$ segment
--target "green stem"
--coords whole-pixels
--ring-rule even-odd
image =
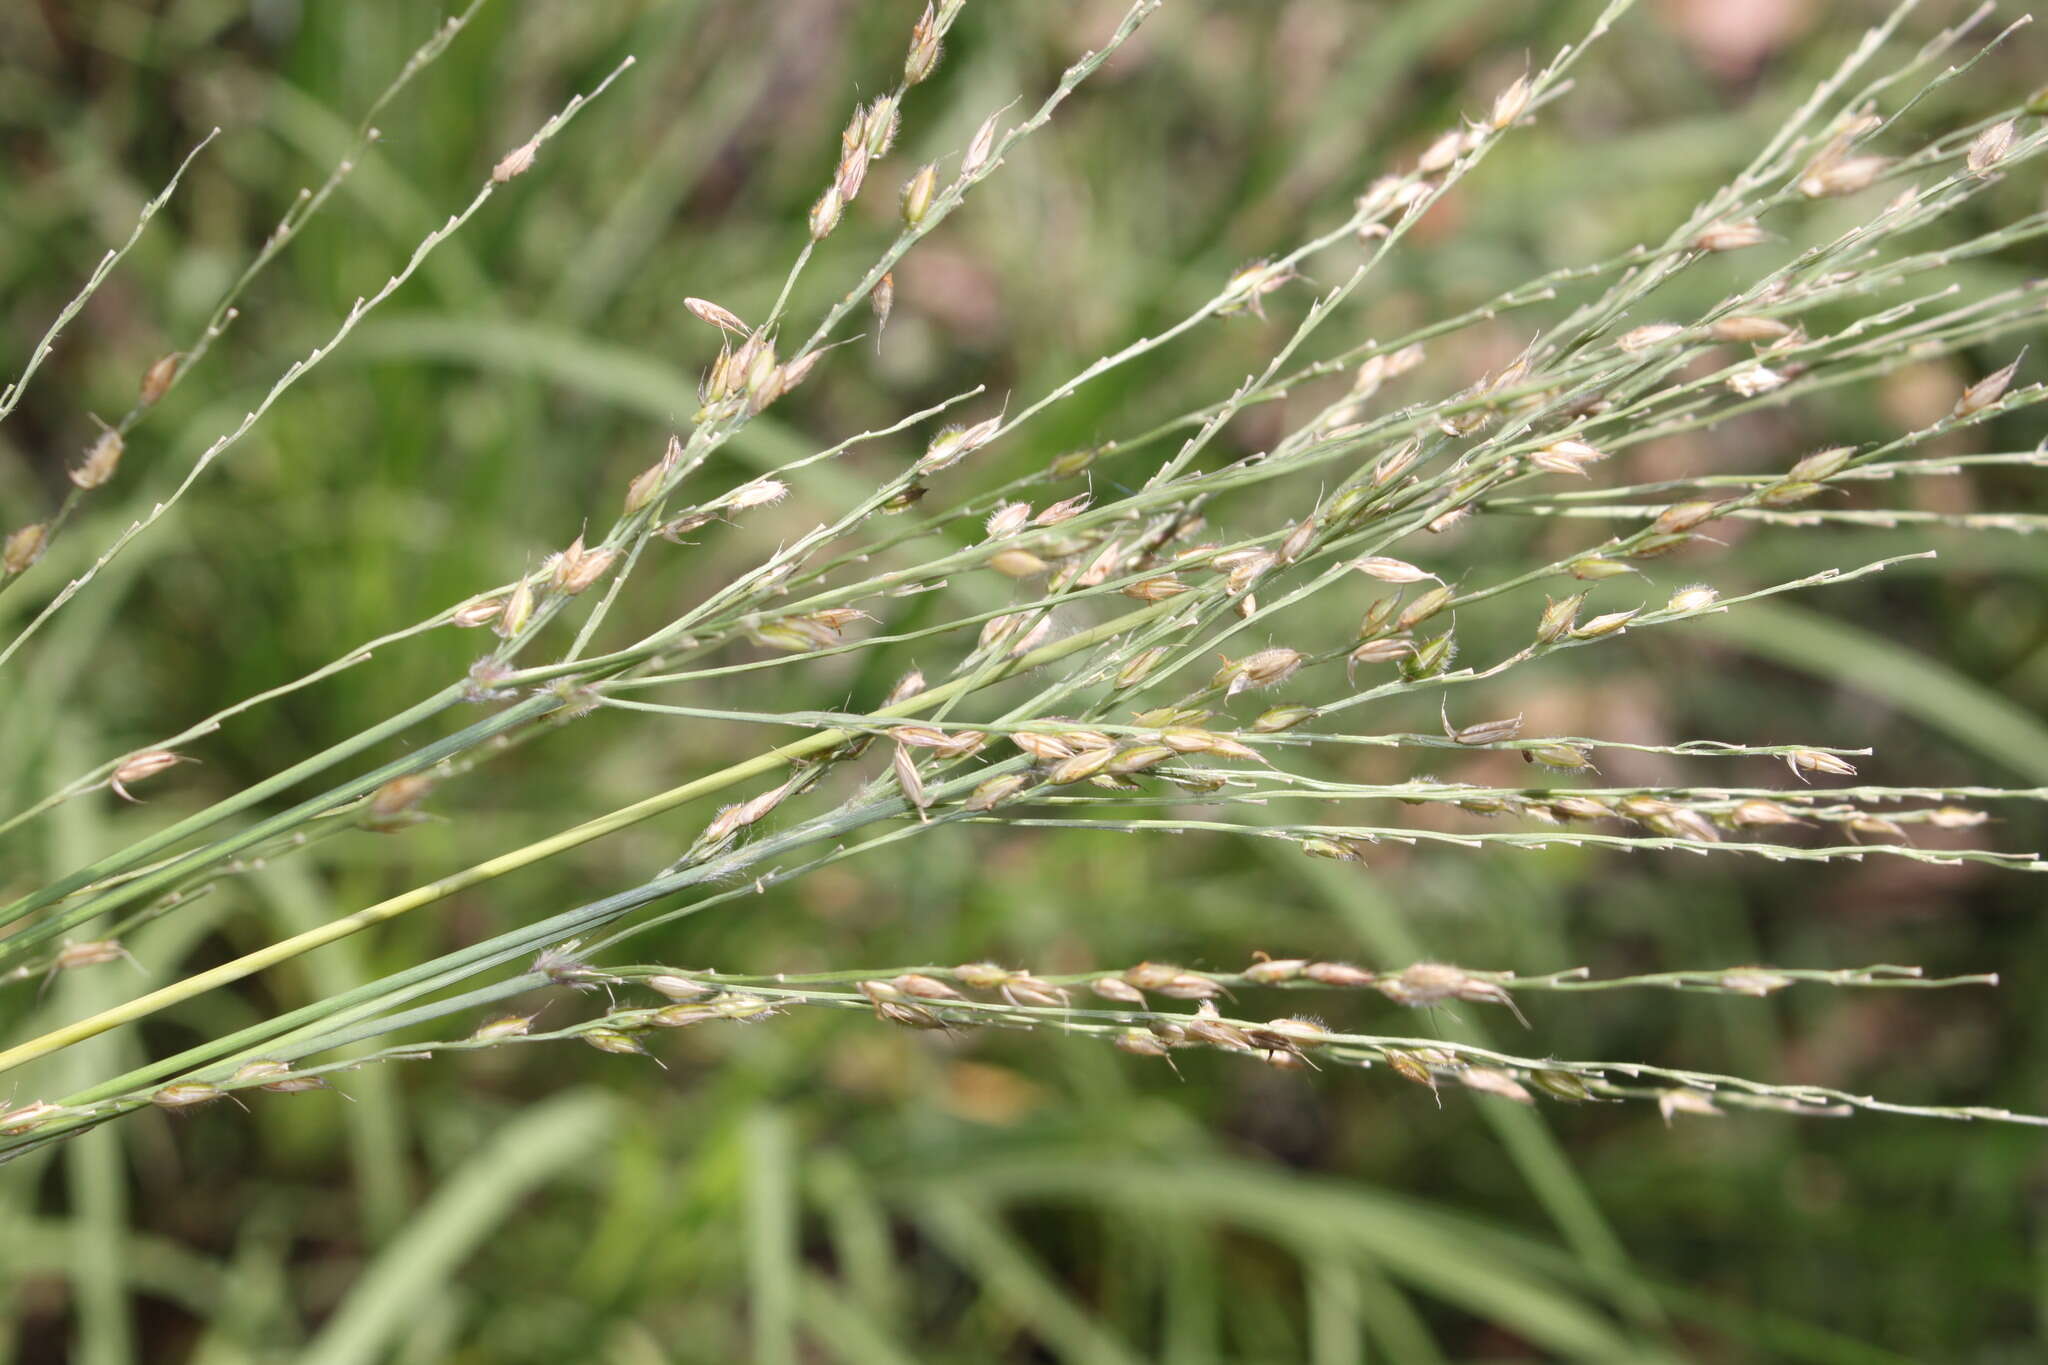
[[[258,950],[0,1052],[0,1073],[144,1017],[457,893],[646,820],[699,798],[857,738],[857,731],[835,728],[818,732],[648,798]],[[977,688],[1080,651],[1118,635],[1163,613],[1172,605],[1169,599],[1049,644],[979,675],[942,684],[876,713],[909,717]],[[513,707],[506,716],[541,702],[544,710],[559,703],[547,696]]]

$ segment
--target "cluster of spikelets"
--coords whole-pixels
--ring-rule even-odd
[[[1414,1009],[1463,1002],[1503,1006],[1527,1027],[1512,992],[1657,988],[1761,998],[1803,981],[1846,987],[1944,988],[1997,983],[1991,976],[1926,979],[1915,968],[1886,966],[1830,971],[1745,968],[1591,980],[1583,969],[1525,978],[1424,961],[1384,975],[1347,963],[1258,957],[1240,972],[1217,973],[1146,961],[1119,973],[1051,978],[989,962],[907,970],[880,977],[743,978],[659,968],[599,969],[582,960],[573,941],[544,953],[535,970],[548,982],[575,990],[642,988],[671,1002],[655,1007],[620,1007],[557,1029],[537,1030],[542,1010],[491,1017],[462,1040],[390,1048],[361,1060],[296,1067],[266,1057],[245,1062],[217,1082],[181,1081],[157,1088],[146,1099],[158,1109],[185,1110],[247,1092],[291,1094],[327,1088],[330,1076],[383,1060],[573,1039],[606,1054],[652,1057],[647,1041],[667,1031],[711,1023],[770,1020],[797,1006],[871,1010],[877,1019],[904,1028],[960,1033],[981,1028],[1046,1032],[1105,1041],[1129,1055],[1171,1061],[1177,1051],[1206,1049],[1245,1056],[1281,1070],[1385,1066],[1393,1075],[1434,1090],[1444,1083],[1529,1105],[1539,1095],[1569,1104],[1651,1098],[1663,1114],[1716,1115],[1726,1106],[1836,1117],[1856,1110],[1991,1119],[2015,1119],[2007,1111],[1898,1105],[1815,1086],[1771,1086],[1708,1073],[1531,1058],[1448,1041],[1344,1034],[1302,1013],[1260,1020],[1225,1016],[1216,1002],[1244,989],[1375,991],[1393,1003]],[[22,1135],[62,1118],[83,1118],[95,1110],[38,1102],[0,1114],[0,1135]],[[1152,997],[1196,1003],[1192,1014],[1154,1009]],[[1073,1007],[1082,990],[1115,1007],[1114,1012]]]
[[[1594,982],[1573,971],[1526,977],[1423,962],[1396,972],[1263,956],[1237,974],[1160,965],[1061,979],[984,963],[788,980],[596,965],[622,941],[884,844],[974,822],[1281,839],[1310,856],[1358,862],[1387,840],[1670,851],[1818,861],[1880,857],[2035,868],[2031,855],[1914,844],[1916,830],[1967,830],[1987,818],[1973,803],[2039,793],[1812,784],[1856,775],[1855,751],[1813,745],[1617,744],[1592,736],[1524,734],[1524,716],[1452,722],[1453,694],[1546,656],[1884,570],[1890,559],[1730,596],[1693,584],[1654,606],[1593,610],[1602,582],[1639,582],[1642,562],[1710,543],[1715,523],[1915,518],[1810,505],[1856,482],[1959,467],[1922,446],[2048,398],[2010,363],[1961,388],[1945,417],[1874,448],[1836,447],[1788,460],[1784,472],[1596,487],[1592,475],[1628,448],[1875,374],[1902,358],[1958,355],[2039,323],[2042,293],[2032,286],[1953,306],[1942,291],[1873,309],[1842,330],[1808,334],[1815,310],[1897,292],[1953,263],[2048,234],[2046,213],[1925,252],[1894,249],[2048,147],[2035,107],[2002,112],[1897,156],[1873,150],[1921,93],[1966,74],[1976,57],[1925,77],[1966,35],[1963,24],[1893,71],[1851,89],[1904,12],[1882,24],[1742,173],[1658,243],[1552,273],[1411,335],[1297,358],[1445,192],[1563,92],[1580,45],[1494,95],[1482,116],[1445,131],[1406,169],[1364,185],[1350,216],[1305,243],[1236,271],[1197,309],[1013,409],[942,426],[894,474],[638,639],[598,650],[598,635],[652,542],[723,533],[803,490],[803,469],[946,418],[978,388],[720,491],[699,491],[699,473],[736,432],[819,370],[861,308],[887,322],[896,265],[1164,3],[1143,0],[1017,124],[989,115],[949,176],[927,163],[903,178],[897,236],[806,333],[790,320],[800,278],[887,155],[964,2],[945,0],[916,19],[895,87],[854,110],[790,274],[758,323],[711,299],[689,298],[686,313],[720,334],[691,426],[627,485],[614,525],[385,640],[443,627],[489,628],[498,641],[466,676],[381,726],[17,900],[0,967],[16,983],[120,959],[124,934],[243,867],[344,829],[403,830],[432,795],[510,744],[608,707],[684,723],[800,725],[802,738],[1,1052],[0,1070],[14,1067],[670,809],[767,777],[774,785],[723,806],[667,868],[633,886],[57,1099],[0,1113],[0,1157],[144,1105],[181,1109],[245,1091],[305,1091],[366,1060],[315,1061],[339,1043],[418,1027],[552,987],[615,992],[608,1012],[544,1032],[533,1014],[501,1014],[444,1042],[390,1047],[367,1061],[573,1037],[606,1052],[641,1054],[654,1031],[710,1021],[768,1018],[799,1005],[861,1009],[908,1029],[1014,1028],[1100,1039],[1146,1057],[1202,1046],[1289,1068],[1347,1064],[1520,1101],[1652,1098],[1668,1115],[1730,1104],[1824,1114],[1853,1108],[2012,1120],[2004,1111],[1891,1105],[1864,1096],[1661,1068],[1515,1056],[1465,1044],[1333,1031],[1308,1017],[1232,1018],[1219,1003],[1238,989],[1370,991],[1404,1007],[1514,1003],[1515,991],[1654,986],[1756,996],[1801,980],[1862,989],[1990,983],[1988,976],[1926,981],[1911,968],[1733,968]],[[1236,391],[1151,429],[1074,452],[996,488],[972,485],[977,456],[1083,386],[1217,319],[1282,311],[1315,257],[1342,270]],[[1516,751],[1543,781],[1595,779],[1602,747],[1703,760],[1770,755],[1796,780],[1786,788],[1479,787],[1421,776],[1394,784],[1349,783],[1290,760],[1339,747]],[[953,651],[945,677],[912,670],[870,708],[764,714],[690,704],[689,684],[919,642]],[[1768,270],[1701,319],[1633,324],[1663,282],[1699,261],[1772,244],[1768,214],[1882,187],[1893,196],[1859,225]],[[183,484],[0,650],[0,666],[203,473],[506,182],[528,172],[586,95],[496,164],[478,194],[200,461]],[[1422,540],[1487,515],[1609,519],[1635,526],[1500,581],[1470,586]],[[1459,391],[1389,401],[1427,372],[1424,341],[1555,301],[1565,285],[1599,287],[1535,331],[1515,361]],[[197,344],[151,368],[136,409],[88,451],[63,509],[6,540],[6,583],[23,581],[77,499],[114,477],[126,435],[233,317],[233,291]],[[286,809],[229,827],[275,794],[438,715],[482,701],[488,716]],[[250,701],[106,763],[0,823],[2,833],[103,786],[125,796]],[[1435,805],[1523,822],[1515,831],[1232,815],[1317,803]],[[1348,382],[1267,449],[1236,460],[1204,459],[1236,416],[1348,375]],[[1460,666],[1459,611],[1533,588],[1522,645],[1480,666]],[[987,573],[1012,600],[891,634],[891,600],[950,591],[954,578]],[[1442,733],[1357,733],[1346,713],[1397,697],[1435,694]],[[1288,609],[1338,598],[1371,583],[1357,628],[1332,636]],[[548,663],[521,661],[559,616],[583,618]],[[1301,502],[1276,525],[1244,531],[1269,486]],[[1072,484],[1108,461],[1137,487],[1114,498]],[[334,181],[281,225],[250,273],[288,243]],[[407,65],[401,84],[458,34],[474,5]],[[370,653],[365,647],[258,700],[287,695]],[[670,1004],[620,1008],[615,991],[639,985]],[[1967,457],[1978,464],[2041,464],[2038,450]],[[1001,683],[1002,707],[963,717],[968,701]]]

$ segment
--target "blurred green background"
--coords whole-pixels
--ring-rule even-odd
[[[1170,1069],[1076,1041],[910,1034],[852,1014],[810,1013],[663,1039],[664,1069],[563,1044],[361,1071],[332,1093],[130,1119],[0,1173],[0,1353],[41,1361],[1123,1361],[1744,1360],[2017,1362],[2043,1359],[2047,1170],[2039,1133],[1893,1119],[1661,1121],[1643,1107],[1523,1108],[1350,1072],[1284,1073],[1205,1053]],[[250,295],[218,348],[132,438],[125,468],[0,611],[10,633],[468,198],[496,159],[629,52],[639,63],[67,611],[0,685],[0,787],[10,811],[83,769],[512,575],[595,523],[691,412],[712,336],[680,310],[686,294],[765,314],[856,97],[887,88],[918,6],[909,0],[497,0],[380,119],[380,144]],[[2032,879],[1988,869],[1385,847],[1364,867],[1319,863],[1263,841],[953,830],[675,925],[644,956],[744,972],[996,959],[1054,972],[1156,959],[1230,969],[1255,949],[1396,966],[1423,956],[1522,971],[1889,963],[2004,974],[1998,992],[1534,997],[1521,1048],[1832,1084],[1902,1100],[2048,1110],[2047,940]],[[1585,29],[1591,3],[1177,0],[901,270],[886,336],[850,347],[721,454],[711,487],[979,384],[1025,399],[1206,300],[1235,266],[1335,222],[1359,187]],[[201,134],[224,131],[0,428],[0,504],[9,527],[43,515],[98,415],[124,413],[146,366],[187,342],[298,190],[324,178],[365,109],[445,11],[405,0],[18,1],[0,9],[0,334],[9,371]],[[1864,773],[1887,784],[2048,784],[2048,560],[2027,540],[1950,532],[1745,529],[1727,548],[1656,566],[1661,590],[1700,578],[1729,592],[1929,546],[1939,561],[1522,669],[1470,705],[1562,733],[1876,746]],[[1326,344],[1397,334],[1543,272],[1659,236],[1748,155],[1885,7],[1862,0],[1645,0],[1577,70],[1577,85],[1424,222]],[[436,792],[437,822],[393,836],[351,835],[238,879],[130,941],[149,979],[189,972],[754,752],[774,732],[601,713]],[[22,1080],[33,1099],[642,879],[696,834],[707,810],[668,816],[63,1057]],[[141,807],[79,800],[0,849],[0,893],[11,896],[393,713],[467,668],[478,638],[442,630],[230,724]],[[891,187],[1017,94],[1035,100],[1120,12],[1097,0],[971,0],[937,75],[914,93],[899,146],[797,294],[799,319],[827,304],[890,237]],[[1085,391],[985,457],[988,483],[1220,396],[1264,359],[1306,296],[1281,295],[1271,324],[1235,319]],[[1940,411],[2000,354],[1929,366],[1629,455],[1627,474],[1782,467],[1815,445],[1883,439]],[[913,447],[821,468],[773,515],[649,558],[615,629],[660,622]],[[2026,32],[1913,118],[1928,134],[2016,101],[2040,78],[2042,42]],[[1442,547],[1474,582],[1600,533],[1589,525],[1499,522]],[[112,965],[0,1006],[11,1034],[136,993],[144,978]],[[2040,509],[2024,470],[1874,489],[1933,511]],[[1510,357],[1542,310],[1435,345],[1418,391],[1449,391]],[[749,676],[692,704],[799,707],[873,680],[820,668]],[[1332,1023],[1508,1040],[1512,1021],[1475,1005],[1417,1020],[1374,998],[1335,1002]],[[1774,764],[1608,755],[1616,782],[1782,782]],[[1717,261],[1674,282],[1652,320],[1694,317],[1742,276]],[[2039,273],[2039,255],[1974,262],[1949,277],[1979,295]],[[2041,203],[2031,171],[1971,207],[1977,229]],[[2044,847],[2040,813],[2012,802],[1987,837],[2002,848]],[[1484,779],[1507,754],[1426,754],[1424,770]],[[1234,425],[1231,450],[1264,449],[1292,404]],[[1928,0],[1898,55],[1970,7]],[[1982,450],[2037,443],[2039,421],[1970,435]],[[1852,199],[1806,211],[1815,236],[1870,208]],[[1420,702],[1369,728],[1432,729]],[[1518,598],[1497,621],[1523,633],[1536,608]]]

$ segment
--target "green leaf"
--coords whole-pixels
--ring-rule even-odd
[[[593,1092],[573,1092],[538,1104],[499,1130],[490,1144],[441,1181],[438,1192],[416,1211],[406,1229],[376,1256],[300,1360],[301,1365],[365,1365],[378,1360],[408,1330],[424,1305],[448,1292],[455,1271],[531,1191],[604,1144],[615,1104],[608,1096]]]

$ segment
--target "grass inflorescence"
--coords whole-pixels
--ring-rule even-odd
[[[1035,394],[980,385],[735,480],[723,453],[821,371],[867,364],[894,311],[895,273],[1045,127],[1164,7],[1140,0],[1045,92],[997,107],[953,153],[904,170],[894,158],[963,6],[943,0],[915,19],[901,64],[848,117],[773,302],[749,320],[709,282],[677,305],[676,340],[705,354],[698,409],[674,432],[649,435],[644,467],[520,573],[85,770],[0,820],[14,838],[101,789],[132,799],[171,782],[222,727],[424,632],[471,630],[483,649],[471,668],[387,719],[20,894],[1,910],[0,981],[14,991],[123,960],[125,938],[247,870],[354,830],[404,834],[511,748],[605,713],[682,747],[695,727],[757,727],[761,752],[88,1014],[8,1041],[0,1070],[12,1070],[669,812],[725,798],[643,878],[569,910],[511,917],[482,939],[0,1114],[0,1160],[143,1107],[185,1109],[243,1091],[305,1091],[372,1061],[571,1039],[623,1056],[645,1053],[666,1028],[816,1007],[866,1010],[888,1024],[951,1035],[988,1028],[1108,1043],[1148,1058],[1208,1047],[1289,1069],[1368,1069],[1515,1102],[1648,1099],[1668,1117],[1737,1107],[1832,1115],[1860,1111],[2041,1123],[1997,1107],[1923,1105],[1634,1062],[1575,1061],[1254,1015],[1228,997],[1259,989],[1373,990],[1397,1006],[1516,1005],[1517,994],[1642,986],[1760,998],[1798,982],[1887,989],[1993,983],[1989,975],[1928,979],[1912,968],[1702,966],[1602,980],[1419,963],[1392,970],[1269,956],[1227,974],[1148,964],[1113,973],[1042,975],[986,963],[775,978],[613,963],[635,937],[903,840],[970,838],[981,826],[1269,839],[1304,857],[1365,864],[1394,844],[2041,869],[2033,852],[1977,846],[2000,803],[2041,801],[2044,790],[1856,782],[1868,751],[1826,742],[1635,741],[1550,732],[1496,700],[1555,656],[1681,630],[1770,598],[1865,580],[1916,557],[1880,556],[1737,591],[1651,585],[1666,556],[1707,577],[1734,529],[1945,525],[1983,534],[2038,530],[2034,515],[1830,505],[1845,490],[2045,460],[2040,449],[1959,456],[1948,439],[2042,403],[2020,344],[2048,300],[2035,282],[1962,298],[1946,282],[1954,266],[2048,236],[2048,211],[1976,228],[1966,209],[2048,149],[2048,130],[2018,107],[1924,136],[1910,115],[1991,51],[1962,24],[1891,70],[1869,74],[1908,5],[1862,42],[1739,170],[1651,243],[1554,271],[1384,341],[1348,335],[1354,306],[1450,194],[1571,91],[1570,71],[1628,7],[1616,2],[1551,62],[1509,82],[1401,165],[1359,180],[1349,213],[1217,280],[1205,300]],[[631,58],[493,161],[479,189],[195,461],[166,496],[60,587],[36,570],[80,499],[118,477],[123,440],[222,334],[248,284],[319,211],[352,162],[296,204],[187,349],[149,368],[136,407],[95,445],[57,508],[10,531],[2,585],[43,602],[0,651],[0,670],[34,670],[47,625],[120,554],[174,512],[286,392],[306,380],[442,245],[578,134],[571,117],[625,74]],[[1613,475],[1633,451],[1882,377],[1903,364],[1985,352],[2011,357],[1957,388],[1942,412],[1879,443],[1781,451],[1773,472]],[[1054,406],[1206,329],[1245,328],[1242,382],[1173,417],[1047,456],[1023,476],[982,478],[996,451],[1027,449]],[[1556,522],[1555,550],[1497,577],[1473,571],[1459,548],[1488,523]],[[1735,284],[1703,315],[1661,317],[1659,290],[1688,271],[1733,269]],[[1526,784],[1443,781],[1423,766],[1431,752],[1513,754]],[[1512,319],[1518,348],[1462,384],[1436,357]],[[869,222],[851,211],[893,195],[894,231],[873,260],[847,269],[835,238]],[[706,704],[708,687],[767,676],[815,703],[806,709]],[[1607,783],[1600,767],[1611,751],[1685,764],[1684,784]],[[674,559],[727,569],[664,592],[651,629],[633,589]],[[1718,760],[1775,760],[1782,784],[1698,782]],[[1284,412],[1259,450],[1232,457],[1222,435],[1262,408]],[[477,12],[474,4],[415,54],[384,98],[423,73]],[[1441,729],[1388,728],[1376,718],[1401,701],[1424,701]],[[1850,225],[1808,239],[1807,216],[1841,198],[1860,206]],[[545,1030],[512,1003],[535,990],[564,995]],[[122,257],[115,250],[50,329],[54,339]],[[1340,760],[1363,753],[1411,766],[1393,781]],[[671,1005],[621,1004],[618,994],[661,982]],[[46,341],[0,403],[4,419],[49,348]],[[898,457],[871,485],[845,469]]]

